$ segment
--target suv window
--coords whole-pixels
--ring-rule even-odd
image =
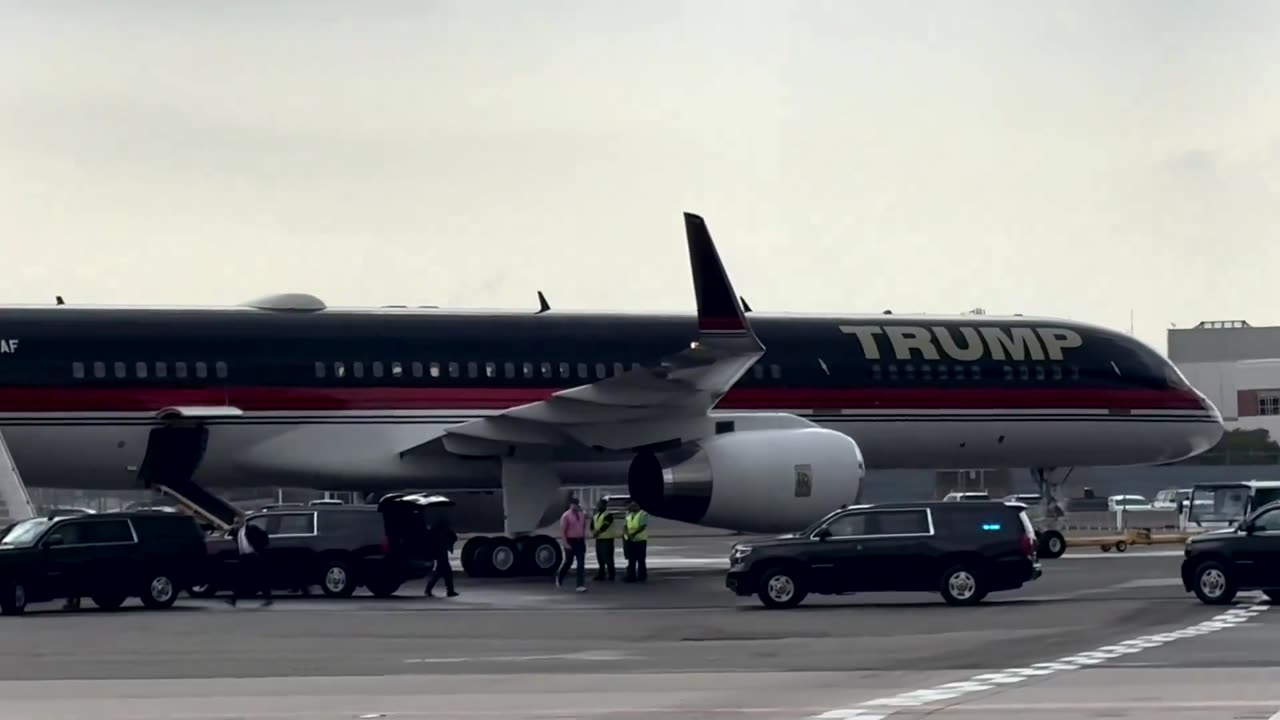
[[[1253,523],[1256,532],[1275,532],[1280,531],[1280,509],[1274,509],[1259,516]]]
[[[273,536],[284,535],[312,535],[315,531],[315,514],[309,513],[297,513],[279,514],[271,516],[271,520],[268,524],[268,533]]]
[[[910,509],[908,510],[868,510],[849,513],[833,519],[827,526],[833,537],[861,537],[885,535],[900,535],[929,534],[930,526],[927,510],[921,509]]]
[[[127,520],[102,520],[67,522],[56,527],[51,534],[61,535],[64,545],[83,545],[133,542],[133,533]]]

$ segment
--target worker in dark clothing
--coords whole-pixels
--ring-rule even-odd
[[[427,540],[430,556],[434,562],[434,569],[423,594],[431,596],[435,585],[439,580],[444,579],[447,597],[455,597],[459,595],[454,589],[452,569],[449,556],[453,553],[457,538],[457,534],[451,528],[447,517],[442,516],[432,519],[428,532]]]
[[[615,539],[621,537],[621,524],[615,522],[612,514],[607,509],[607,503],[603,498],[598,501],[595,513],[592,518],[591,530],[595,543],[595,549],[599,570],[595,577],[596,580],[616,580],[615,551]]]
[[[271,588],[271,575],[268,563],[268,554],[269,538],[267,532],[257,525],[246,523],[242,515],[236,521],[234,526],[238,553],[238,577],[232,597],[227,600],[228,604],[234,607],[239,599],[253,594],[255,590],[261,593],[263,598],[262,606],[269,606],[273,603]]]

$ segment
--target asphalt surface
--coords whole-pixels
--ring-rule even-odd
[[[280,598],[272,608],[185,599],[170,611],[145,611],[133,602],[120,611],[61,611],[56,604],[32,607],[24,618],[0,618],[0,717],[11,720],[91,717],[108,720],[263,718],[689,718],[923,718],[1272,718],[1280,709],[1280,613],[1256,595],[1242,596],[1234,606],[1206,607],[1183,591],[1178,580],[1179,553],[1135,548],[1123,555],[1083,549],[1044,563],[1045,576],[1020,590],[990,596],[979,608],[951,608],[929,593],[810,598],[800,609],[765,611],[754,598],[738,599],[722,588],[728,546],[742,537],[654,542],[649,584],[591,583],[587,593],[555,588],[551,580],[458,580],[459,598],[422,598],[420,585],[403,588],[400,598]]]

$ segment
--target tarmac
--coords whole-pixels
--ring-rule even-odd
[[[1243,595],[1231,606],[1207,607],[1183,591],[1178,576],[1181,551],[1134,548],[1123,555],[1082,548],[1043,563],[1044,577],[1019,590],[992,595],[978,608],[952,608],[930,593],[812,597],[796,610],[766,611],[755,598],[737,598],[722,587],[729,546],[744,537],[718,537],[654,540],[648,584],[590,582],[586,594],[558,588],[548,579],[474,580],[458,575],[459,598],[422,598],[421,584],[405,587],[395,599],[283,596],[270,608],[183,598],[169,611],[145,611],[133,600],[120,611],[61,611],[57,604],[30,607],[25,617],[0,618],[0,716],[8,720],[75,718],[110,720],[561,718],[632,720],[726,718],[860,720],[1083,718],[1280,720],[1280,613],[1258,594]]]

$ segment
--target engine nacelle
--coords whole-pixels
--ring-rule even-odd
[[[800,530],[841,505],[854,503],[866,468],[857,442],[842,433],[816,427],[812,428],[734,432],[713,436],[668,452],[642,452],[634,458],[627,473],[630,496],[651,515],[691,523],[751,533],[782,533]]]

